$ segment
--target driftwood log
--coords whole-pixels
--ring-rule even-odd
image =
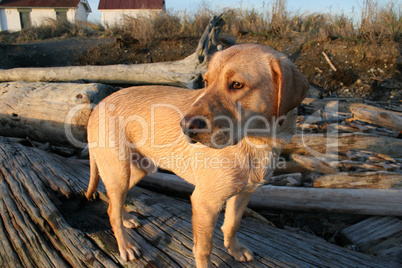
[[[298,163],[302,166],[308,169],[313,171],[317,171],[323,173],[330,174],[338,172],[338,169],[319,159],[311,157],[301,155],[293,154],[291,156],[294,161]]]
[[[370,189],[332,189],[292,187],[261,186],[254,194],[250,204],[254,208],[269,208],[304,211],[320,211],[368,215],[383,215],[402,216],[402,190]]]
[[[351,108],[352,113],[355,118],[368,123],[377,125],[392,129],[399,131],[402,131],[402,116],[400,116],[391,112],[387,111],[374,111],[362,108]]]
[[[191,230],[191,207],[189,203],[177,200],[136,187],[129,193],[126,207],[138,216],[144,225],[128,232],[141,247],[143,256],[137,260],[129,263],[123,263],[119,256],[116,243],[109,226],[106,211],[107,204],[104,189],[100,184],[100,198],[93,202],[86,202],[83,195],[89,176],[89,168],[74,161],[45,153],[36,149],[27,148],[0,137],[0,267],[188,267],[194,267],[194,261],[191,251],[193,244]],[[249,263],[235,262],[226,252],[223,246],[221,231],[216,230],[214,236],[214,245],[211,258],[215,265],[221,267],[383,267],[399,267],[397,263],[345,249],[326,242],[310,235],[298,234],[275,228],[252,219],[244,219],[239,232],[239,238],[246,241],[256,256],[256,261]],[[222,217],[219,217],[218,225],[222,225]]]
[[[48,83],[38,82],[34,83],[24,82],[12,82],[8,83],[0,83],[0,135],[4,136],[25,138],[28,137],[33,140],[44,142],[50,142],[54,144],[72,144],[76,147],[85,147],[86,143],[86,127],[91,112],[94,106],[107,96],[116,90],[112,87],[101,84],[54,83]]]
[[[18,68],[6,70],[0,70],[0,82],[16,81],[47,82],[67,82],[81,80],[86,82],[112,84],[128,84],[135,85],[158,84],[170,85],[191,88],[199,88],[202,81],[202,75],[206,70],[207,65],[209,58],[217,49],[219,32],[224,22],[220,16],[215,16],[209,23],[200,41],[195,53],[182,60],[177,61],[146,64],[128,65],[96,66],[80,66],[37,68]]]
[[[294,187],[283,187],[268,185],[263,185],[256,190],[250,202],[250,207],[262,209],[283,209],[305,211],[323,211],[330,212],[351,213],[367,215],[387,215],[402,216],[402,190],[368,189],[330,189],[316,188]],[[148,174],[140,183],[140,185],[153,190],[158,190],[163,189],[165,191],[190,195],[194,188],[193,186],[183,181],[180,177],[170,174],[157,173],[155,174]]]

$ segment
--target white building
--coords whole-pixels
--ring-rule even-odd
[[[123,0],[125,1],[117,0],[100,0],[99,4],[98,9],[101,13],[101,22],[103,26],[112,26],[122,24],[124,24],[124,17],[128,16],[136,18],[147,17],[151,17],[160,13],[165,10],[165,0]]]
[[[47,19],[51,19],[60,20],[65,19],[72,22],[79,21],[87,21],[88,15],[91,11],[90,5],[87,0],[0,0],[0,30],[16,31],[33,26],[38,26],[46,22]]]

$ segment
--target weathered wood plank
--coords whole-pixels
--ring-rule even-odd
[[[67,177],[61,170],[51,164],[52,157],[42,157],[33,150],[26,150],[21,146],[16,146],[1,137],[0,166],[2,199],[4,206],[1,213],[7,231],[20,260],[24,266],[33,266],[66,267],[71,266],[78,267],[97,266],[102,265],[95,256],[97,248],[84,238],[85,234],[78,230],[70,227],[54,203],[62,202],[56,198],[57,194],[64,196],[61,192],[50,191],[54,181],[61,177]],[[53,175],[49,177],[42,176],[41,169],[48,169]],[[79,188],[71,187],[69,195],[76,194]],[[43,235],[48,242],[40,246],[44,241],[38,234]],[[74,164],[67,167],[74,170]],[[23,235],[28,231],[30,235]],[[72,187],[75,183],[71,180]],[[48,259],[43,258],[43,253]],[[14,215],[7,219],[8,215]],[[36,234],[32,233],[34,229]]]
[[[343,238],[347,243],[351,243],[357,246],[363,252],[380,256],[398,262],[402,264],[402,221],[394,217],[384,217],[375,216],[366,219],[341,231]]]
[[[5,228],[5,224],[2,222],[5,220],[0,220],[0,263],[5,265],[5,267],[18,267],[22,266],[19,258],[17,254],[14,250],[11,242],[7,234],[7,232]]]
[[[89,168],[73,160],[65,159],[13,143],[0,137],[0,188],[1,192],[0,203],[0,225],[5,227],[0,234],[9,238],[1,242],[0,250],[1,254],[11,252],[10,255],[0,257],[0,267],[8,266],[8,261],[15,261],[14,265],[48,267],[114,267],[118,266],[139,267],[194,267],[194,261],[192,253],[191,206],[188,202],[181,201],[136,187],[129,192],[127,207],[142,220],[143,226],[128,232],[142,248],[144,256],[131,263],[123,263],[119,256],[115,240],[111,232],[106,211],[107,206],[104,188],[100,185],[100,199],[93,202],[86,202],[83,194],[89,177]],[[213,263],[220,267],[320,267],[324,266],[337,267],[397,267],[397,264],[379,258],[350,251],[325,242],[321,239],[311,238],[272,227],[254,220],[244,219],[239,236],[256,254],[256,261],[249,263],[238,263],[224,250],[221,231],[215,230],[214,247],[212,254]],[[218,225],[223,224],[221,215]]]

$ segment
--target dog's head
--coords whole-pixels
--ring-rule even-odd
[[[204,76],[205,86],[204,93],[194,102],[181,122],[183,132],[194,142],[198,142],[213,148],[220,148],[236,144],[246,136],[268,136],[273,122],[280,120],[291,110],[298,106],[304,98],[309,87],[307,80],[299,72],[296,67],[287,57],[271,48],[266,46],[255,44],[245,44],[233,46],[212,56],[207,72]]]

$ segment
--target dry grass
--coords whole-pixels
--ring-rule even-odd
[[[125,17],[122,25],[106,27],[91,23],[81,24],[76,24],[65,21],[48,20],[46,24],[16,33],[0,32],[0,43],[6,43],[23,42],[61,37],[106,36],[120,37],[138,40],[142,45],[147,46],[156,41],[170,38],[197,37],[201,36],[212,14],[224,13],[223,17],[226,23],[222,31],[238,36],[248,33],[269,38],[290,38],[296,34],[304,36],[307,42],[312,41],[319,41],[337,38],[341,38],[374,42],[381,42],[385,40],[393,40],[397,41],[401,40],[402,22],[402,6],[395,1],[390,2],[384,6],[380,6],[372,0],[365,0],[361,11],[362,15],[360,23],[354,23],[354,19],[342,14],[336,15],[312,13],[298,14],[290,14],[286,8],[286,0],[275,0],[263,12],[255,10],[226,9],[221,12],[217,12],[204,8],[195,13],[175,12],[168,12],[152,18],[142,19],[137,19],[130,17]]]
[[[205,28],[213,13],[205,10],[194,16],[190,16],[185,13],[174,13],[168,12],[149,18],[134,18],[126,15],[123,19],[123,24],[119,25],[108,26],[102,34],[106,36],[121,38],[125,40],[138,40],[139,43],[144,46],[148,46],[158,40],[162,40],[189,37],[200,37],[205,29]]]
[[[379,39],[389,39],[400,40],[401,36],[402,26],[402,4],[398,4],[397,2],[390,2],[385,6],[378,6],[378,3],[371,0],[365,0],[363,5],[360,30],[362,36],[367,39],[371,41],[375,41]]]
[[[307,41],[321,41],[336,38],[353,39],[374,42],[381,42],[385,40],[393,40],[398,41],[401,39],[402,23],[402,5],[393,0],[384,6],[380,6],[372,0],[365,0],[362,10],[361,23],[356,23],[354,19],[343,14],[334,15],[319,13],[290,14],[286,8],[286,0],[274,0],[271,7],[265,14],[254,10],[225,10],[225,20],[227,23],[225,30],[235,35],[250,33],[259,35],[274,36],[277,38],[286,38],[296,33],[305,35]]]

